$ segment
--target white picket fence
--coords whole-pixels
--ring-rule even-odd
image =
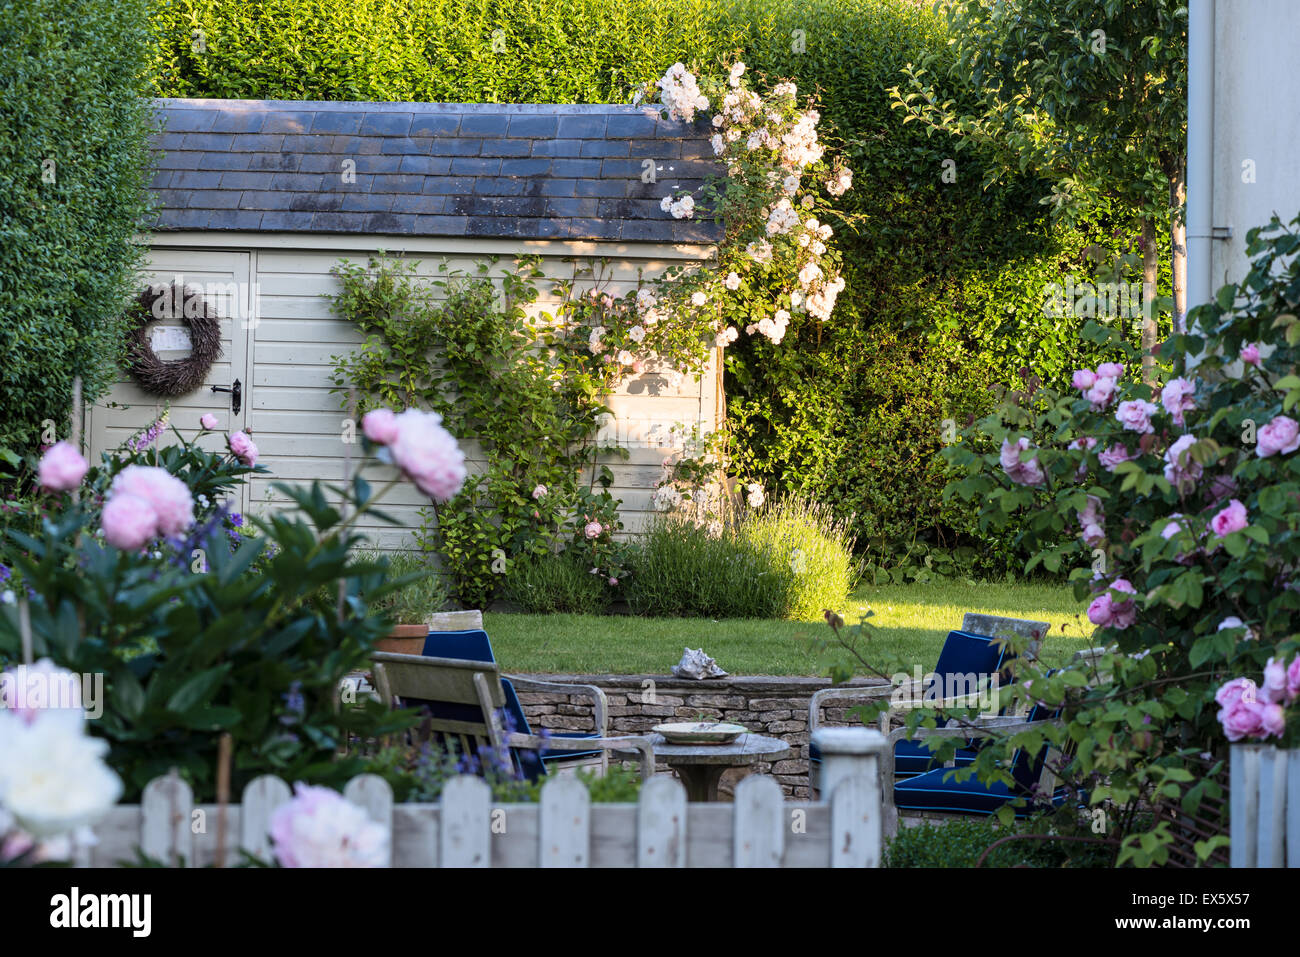
[[[557,776],[545,783],[538,804],[494,805],[488,786],[477,777],[461,776],[448,783],[439,803],[395,804],[388,783],[369,774],[350,780],[343,795],[390,829],[390,866],[407,867],[878,867],[882,851],[882,808],[878,761],[886,740],[879,732],[864,728],[826,728],[815,732],[823,757],[821,780],[828,801],[786,804],[777,781],[766,775],[749,775],[737,786],[733,803],[687,803],[684,788],[669,776],[656,776],[644,783],[637,804],[592,804],[585,786],[575,777]],[[275,809],[292,798],[289,785],[274,776],[261,776],[248,784],[238,805],[195,805],[190,787],[174,774],[150,781],[139,805],[119,805],[94,828],[99,843],[81,852],[78,864],[107,868],[136,860],[138,853],[172,866],[238,865],[244,852],[270,862],[269,820]]]
[[[1280,749],[1270,745],[1236,744],[1231,747],[1230,766],[1230,822],[1231,834],[1230,863],[1232,867],[1300,867],[1300,749]]]

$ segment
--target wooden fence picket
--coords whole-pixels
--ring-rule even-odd
[[[390,785],[383,778],[373,774],[365,774],[353,778],[346,784],[343,795],[346,800],[364,809],[371,820],[383,826],[388,833],[387,846],[387,854],[384,866],[392,867],[393,847],[392,824],[393,818],[393,795]]]
[[[538,863],[540,867],[571,867],[584,868],[589,866],[590,850],[590,823],[591,803],[588,789],[581,780],[573,776],[560,776],[547,781],[542,788],[539,815],[539,854]]]
[[[733,842],[735,867],[780,867],[784,853],[784,841],[787,822],[782,791],[774,779],[765,775],[748,775],[736,788],[734,793]]]
[[[642,786],[638,803],[637,826],[637,851],[636,866],[641,867],[686,867],[686,835],[687,804],[685,790],[680,783],[666,776],[654,776]]]
[[[880,867],[882,838],[882,818],[878,783],[866,778],[854,776],[840,781],[831,797],[831,867]]]
[[[461,775],[449,781],[442,791],[440,826],[440,867],[489,867],[491,863],[491,789],[484,781],[476,777]]]
[[[272,863],[273,855],[270,834],[270,820],[275,809],[291,800],[292,795],[289,785],[273,775],[261,775],[248,783],[243,792],[240,808],[240,850],[261,861]]]
[[[141,814],[140,849],[148,857],[172,867],[194,867],[193,792],[189,785],[174,771],[168,775],[149,782],[142,795]]]

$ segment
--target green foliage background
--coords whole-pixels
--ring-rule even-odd
[[[149,60],[148,0],[62,0],[54,5],[25,0],[0,0],[0,199],[0,433],[0,445],[31,451],[41,442],[42,420],[51,419],[66,436],[73,376],[82,375],[87,396],[94,397],[111,382],[120,348],[119,321],[141,252],[132,242],[145,210],[143,159],[147,120],[144,69]],[[53,160],[53,182],[43,181],[43,162]]]
[[[1083,253],[1095,243],[1109,255],[1133,252],[1138,231],[1132,210],[1116,207],[1081,227],[1054,226],[1038,200],[1050,187],[1014,177],[985,193],[979,158],[956,151],[954,142],[904,122],[887,92],[926,52],[947,53],[946,25],[928,4],[904,0],[324,0],[160,0],[153,22],[159,94],[176,96],[488,102],[628,102],[635,86],[656,78],[676,60],[707,70],[742,58],[751,71],[796,79],[801,92],[819,95],[825,138],[848,157],[855,185],[843,202],[853,224],[836,224],[848,284],[830,324],[797,315],[781,346],[746,340],[728,350],[726,383],[740,467],[770,490],[815,496],[857,516],[858,544],[888,552],[915,542],[936,546],[971,545],[983,571],[1000,571],[1017,561],[1005,547],[977,533],[965,511],[941,502],[942,464],[937,458],[943,419],[983,414],[992,404],[990,385],[1019,385],[1018,370],[1026,366],[1044,382],[1059,381],[1090,353],[1076,333],[1082,321],[1049,319],[1042,312],[1044,284],[1091,272]],[[942,182],[943,160],[957,158],[956,182]]]

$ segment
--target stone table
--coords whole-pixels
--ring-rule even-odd
[[[733,742],[726,744],[671,744],[659,733],[649,735],[656,761],[664,763],[676,771],[686,789],[689,802],[714,802],[719,800],[718,784],[723,773],[731,768],[747,766],[762,762],[773,762],[787,757],[792,753],[789,745],[781,739],[750,733],[742,734]]]

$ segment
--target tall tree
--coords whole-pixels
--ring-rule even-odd
[[[1031,172],[1054,184],[1043,200],[1056,217],[1071,221],[1102,203],[1119,204],[1134,209],[1142,233],[1144,309],[1142,331],[1148,376],[1153,371],[1157,324],[1153,303],[1159,266],[1156,236],[1161,225],[1169,224],[1173,286],[1173,329],[1183,330],[1186,308],[1185,176],[1186,166],[1186,7],[1177,0],[950,0],[944,7],[951,31],[949,56],[931,58],[906,71],[907,83],[892,90],[895,106],[933,130],[956,135],[956,149],[977,149],[986,160],[985,187],[1011,174]],[[956,92],[943,99],[939,89]]]

